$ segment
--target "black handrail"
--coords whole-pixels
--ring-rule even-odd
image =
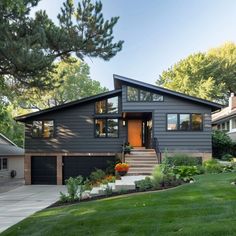
[[[153,139],[153,147],[157,155],[158,160],[158,164],[159,162],[161,165],[162,160],[162,157],[160,148],[158,139],[155,137]]]

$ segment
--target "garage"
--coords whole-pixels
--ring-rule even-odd
[[[57,184],[57,170],[56,172],[57,164],[57,158],[54,156],[32,156],[31,159],[31,182],[32,184],[51,185]]]
[[[80,175],[81,175],[85,178],[89,176],[91,172],[95,170],[96,168],[99,169],[105,170],[108,166],[108,162],[111,161],[111,162],[115,160],[115,156],[66,156],[64,157],[63,158],[63,182],[70,177],[76,177]]]

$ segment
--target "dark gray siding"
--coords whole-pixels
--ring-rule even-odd
[[[171,152],[173,151],[178,152],[211,152],[212,148],[211,139],[211,108],[206,106],[189,101],[176,97],[164,94],[164,102],[127,102],[126,95],[127,97],[126,88],[127,88],[124,84],[122,87],[122,99],[123,111],[129,112],[136,111],[148,111],[152,112],[153,122],[153,137],[157,138],[159,142],[160,148],[162,152],[166,149]],[[204,118],[203,125],[203,131],[192,132],[168,131],[166,129],[166,115],[169,113],[202,113]]]
[[[126,128],[122,127],[122,122],[120,119],[119,126],[119,138],[94,138],[94,103],[87,103],[89,104],[80,105],[48,113],[37,117],[37,120],[44,119],[50,119],[54,120],[56,129],[55,132],[55,138],[49,139],[36,138],[32,138],[30,134],[30,130],[32,122],[31,120],[26,123],[25,148],[27,153],[32,152],[92,152],[121,152],[121,146],[126,135]]]

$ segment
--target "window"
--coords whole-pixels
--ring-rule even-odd
[[[42,127],[44,127],[43,132],[44,130],[43,134],[44,139],[45,138],[49,138],[53,137],[54,133],[54,122],[52,121],[45,121],[43,122],[44,126]]]
[[[31,137],[35,137],[52,138],[54,135],[54,121],[50,120],[44,121],[33,121],[31,135],[33,136]]]
[[[127,89],[127,100],[130,101],[139,101],[139,90],[136,88],[128,86]]]
[[[110,137],[118,137],[118,119],[107,119],[107,136]]]
[[[127,101],[132,102],[140,101],[141,102],[159,102],[164,100],[163,96],[161,95],[152,93],[148,91],[138,89],[133,87],[127,86]]]
[[[151,93],[143,90],[140,90],[140,101],[152,101]]]
[[[179,117],[179,130],[183,130],[187,131],[185,130],[190,130],[190,114],[180,114]]]
[[[155,101],[163,101],[164,99],[162,95],[156,94],[152,94],[152,100]]]
[[[167,117],[167,130],[177,130],[177,114],[168,114]]]
[[[236,129],[236,118],[233,118],[232,121],[232,129]]]
[[[197,114],[193,113],[195,114],[167,114],[167,130],[171,130],[188,131],[201,131],[203,128],[203,123],[202,114]]]
[[[0,170],[7,170],[8,168],[8,162],[7,158],[0,158]]]
[[[118,97],[111,97],[113,98],[109,98],[107,101],[107,113],[118,113]]]
[[[118,137],[118,129],[119,131],[118,119],[95,119],[95,136],[98,137],[110,137],[115,138],[113,137]]]
[[[202,116],[201,114],[192,114],[192,130],[194,131],[198,131],[202,130],[203,123]]]
[[[33,121],[32,130],[32,137],[40,137],[42,136],[43,128],[43,122],[41,121]]]
[[[106,137],[106,120],[104,119],[96,119],[95,123],[96,127],[96,137]]]
[[[118,113],[118,96],[110,98],[100,101],[96,102],[95,105],[95,113],[98,114],[114,113]]]
[[[96,102],[95,106],[96,108],[96,114],[101,114],[106,113],[106,100],[104,100]]]

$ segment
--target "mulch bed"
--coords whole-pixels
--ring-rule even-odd
[[[159,189],[155,189],[151,190],[141,191],[137,189],[133,190],[127,190],[124,192],[113,192],[112,194],[106,195],[95,196],[93,197],[80,200],[78,200],[71,202],[64,202],[58,201],[47,207],[48,208],[52,208],[56,207],[67,206],[77,204],[83,202],[88,202],[98,200],[115,197],[118,196],[127,195],[140,194],[144,193],[161,191],[177,187],[181,185],[186,184],[187,183],[183,182],[175,185],[170,186],[166,186],[162,187]]]

